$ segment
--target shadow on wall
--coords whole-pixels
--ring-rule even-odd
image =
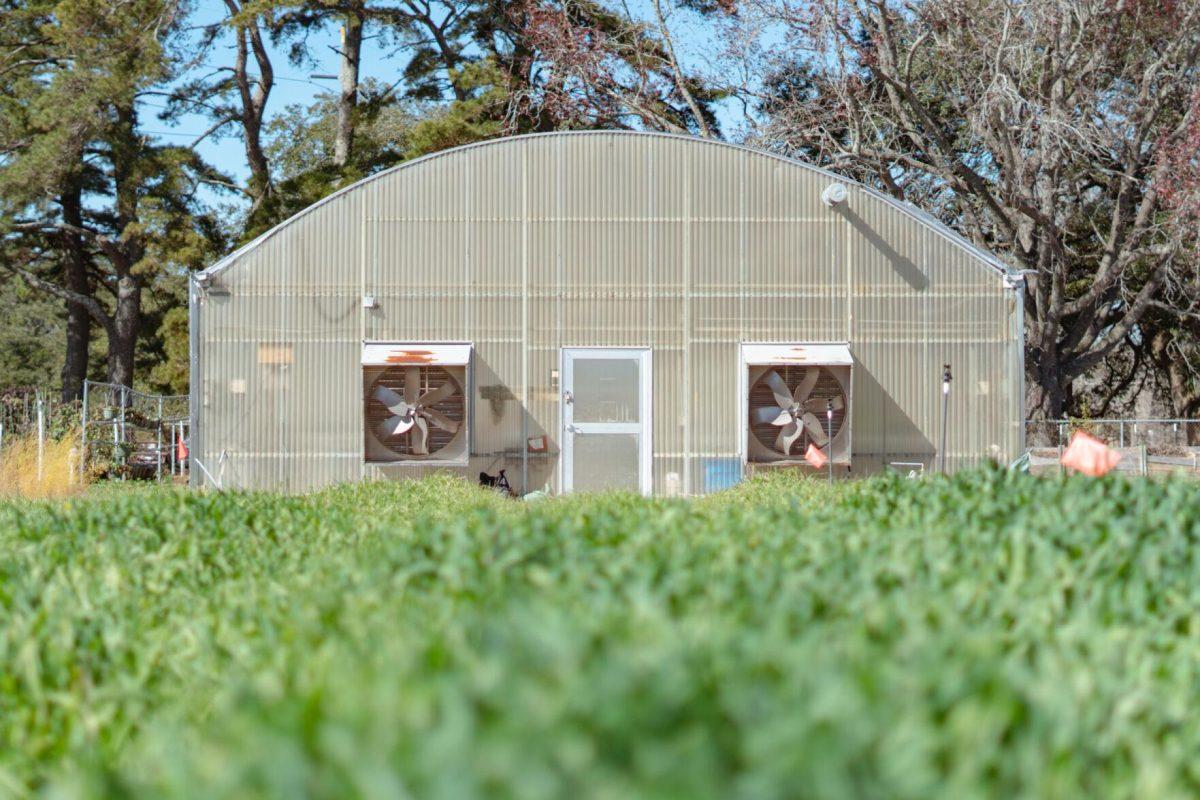
[[[475,478],[480,470],[495,475],[499,469],[505,469],[510,482],[518,492],[539,489],[552,479],[558,451],[557,437],[544,429],[496,367],[481,357],[476,350],[473,366],[471,441],[471,476]],[[525,486],[522,480],[523,455],[528,447],[528,439],[538,439],[544,436],[546,443],[545,452],[528,452],[528,479]]]
[[[856,473],[861,467],[869,470],[873,467],[885,468],[893,461],[922,461],[928,470],[936,457],[936,447],[896,401],[863,365],[856,360],[854,374],[854,424],[852,443]],[[873,419],[874,423],[866,424],[867,418]]]
[[[895,250],[892,246],[851,209],[842,204],[834,208],[835,212],[844,217],[854,229],[868,241],[872,247],[885,256],[897,274],[914,290],[923,292],[928,286],[928,278],[918,266]]]

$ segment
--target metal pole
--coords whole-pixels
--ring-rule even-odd
[[[45,431],[45,402],[41,397],[39,392],[36,402],[38,447],[37,456],[37,471],[38,481],[41,482],[44,478]]]
[[[827,422],[827,431],[829,442],[828,465],[828,473],[829,483],[832,487],[833,479],[833,426],[832,422],[833,418],[833,409],[832,398],[828,398],[826,410]]]
[[[1125,424],[1123,419],[1119,424],[1119,447],[1124,448],[1125,446]]]
[[[125,443],[127,440],[126,415],[126,408],[128,404],[128,388],[122,385],[121,390],[120,428],[121,443]]]
[[[158,398],[158,410],[156,424],[156,481],[161,482],[162,472],[162,397]]]
[[[121,385],[121,392],[120,435],[122,457],[125,461],[122,465],[122,480],[126,479],[124,467],[127,466],[129,457],[132,453],[130,448],[127,451],[129,439],[128,440],[126,413],[129,402],[129,391],[127,386]]]
[[[176,473],[176,423],[172,422],[170,425],[170,437],[171,441],[169,447],[169,460],[170,472],[173,478]]]
[[[944,368],[942,385],[941,422],[941,440],[939,453],[940,471],[944,474],[946,471],[946,450],[948,399],[952,377],[950,364],[945,364]]]
[[[87,457],[87,435],[89,400],[89,382],[85,379],[83,387],[81,414],[81,447],[79,461],[79,472],[80,484],[83,484],[85,480]]]

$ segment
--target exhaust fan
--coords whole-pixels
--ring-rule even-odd
[[[806,367],[783,366],[771,369],[761,376],[750,392],[751,431],[760,444],[773,450],[785,458],[802,455],[810,442],[825,450],[831,441],[829,429],[837,436],[846,422],[846,393],[831,368],[818,366]],[[833,414],[831,427],[827,413],[831,406]]]
[[[751,344],[742,344],[743,362],[747,370],[745,380],[746,462],[769,464],[801,461],[810,445],[822,450],[834,463],[849,465],[851,453],[851,403],[853,359],[846,344]]]
[[[458,459],[465,451],[461,444],[465,433],[466,408],[464,391],[465,377],[463,367],[423,365],[419,366],[388,367],[366,374],[365,413],[367,436],[367,460],[372,461],[390,461],[416,459]]]

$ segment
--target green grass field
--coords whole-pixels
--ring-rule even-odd
[[[778,478],[692,502],[612,496],[520,504],[450,481],[344,487],[305,497],[117,491],[67,504],[0,504],[0,795],[160,797],[678,798],[1185,797],[1200,794],[1200,490],[1182,482],[1046,480],[988,471],[923,482],[881,479],[836,488]]]

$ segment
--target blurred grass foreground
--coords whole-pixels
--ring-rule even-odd
[[[616,495],[517,503],[449,479],[340,487],[304,497],[147,491],[55,503],[0,503],[0,795],[65,797],[764,798],[1185,797],[1200,794],[1200,493],[1186,482],[1034,478],[990,470],[922,481],[881,478],[836,487],[780,476],[691,502]]]

